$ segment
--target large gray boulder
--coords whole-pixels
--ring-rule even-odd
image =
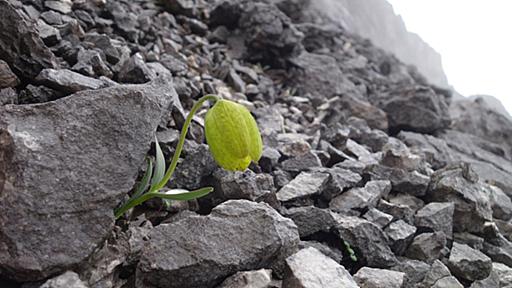
[[[294,253],[299,242],[299,236],[296,225],[289,219],[283,217],[268,205],[263,203],[257,203],[246,200],[230,200],[214,208],[209,216],[192,215],[170,224],[163,224],[156,227],[149,235],[151,239],[144,249],[136,271],[137,287],[164,287],[168,288],[177,287],[183,288],[192,287],[214,287],[228,276],[238,271],[259,269],[269,267],[281,268],[285,258]]]
[[[163,112],[177,96],[169,80],[160,79],[148,85],[128,85],[96,90],[82,91],[57,101],[33,105],[8,105],[0,108],[0,275],[17,280],[26,281],[39,280],[78,265],[91,254],[110,232],[114,222],[113,209],[133,186],[140,166],[143,161]]]

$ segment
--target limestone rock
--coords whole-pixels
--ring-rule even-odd
[[[323,254],[315,248],[310,247],[301,250],[286,259],[286,269],[282,287],[285,288],[335,288],[339,287],[358,288],[358,286],[352,278],[348,271],[342,266]]]
[[[489,275],[492,269],[492,260],[484,254],[477,250],[473,249],[467,245],[454,242],[449,259],[448,266],[455,276],[471,281],[486,279]]]
[[[422,209],[418,210],[415,216],[415,225],[418,227],[431,229],[433,231],[442,231],[450,240],[452,237],[453,218],[454,208],[454,203],[444,202],[445,203],[432,202],[423,207]]]
[[[379,288],[383,287],[390,288],[399,288],[404,287],[406,281],[406,277],[405,273],[396,271],[366,267],[362,267],[354,276],[354,278],[361,288]]]
[[[148,85],[120,86],[98,90],[83,91],[53,102],[35,105],[16,105],[0,107],[0,194],[2,198],[0,202],[0,275],[19,280],[39,280],[77,265],[87,258],[110,232],[114,223],[113,210],[133,185],[163,111],[173,101],[177,101],[170,80],[160,79]]]
[[[191,215],[169,224],[162,224],[156,227],[149,235],[151,239],[144,249],[136,271],[137,287],[214,287],[226,277],[238,271],[259,269],[274,265],[279,266],[285,258],[294,253],[299,241],[299,236],[295,224],[289,219],[283,217],[266,204],[256,203],[245,200],[229,200],[214,208],[209,216]]]

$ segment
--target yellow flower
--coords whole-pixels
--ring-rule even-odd
[[[218,165],[227,170],[237,170],[242,171],[246,169],[252,161],[256,162],[260,159],[262,151],[262,141],[260,133],[255,120],[247,109],[242,105],[226,100],[221,99],[217,101],[211,109],[207,113],[205,119],[205,133],[207,142],[214,158]]]

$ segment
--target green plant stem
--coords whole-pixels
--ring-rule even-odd
[[[218,96],[209,94],[202,97],[196,102],[190,111],[183,125],[180,136],[179,141],[169,167],[166,172],[163,179],[154,187],[154,190],[157,191],[165,186],[172,176],[174,172],[184,145],[187,132],[193,118],[193,117],[205,101],[209,100],[215,103],[215,102],[219,100]]]
[[[116,219],[117,219],[122,216],[125,212],[134,207],[152,198],[157,196],[157,193],[150,191],[149,192],[141,195],[137,197],[133,197],[128,200],[127,202],[117,209],[116,209],[114,214],[115,218]]]
[[[128,210],[152,198],[157,196],[157,192],[164,187],[171,178],[175,170],[184,145],[187,132],[190,125],[195,114],[200,108],[204,102],[209,100],[215,103],[215,102],[219,100],[218,96],[209,94],[202,97],[196,102],[190,111],[183,125],[180,135],[179,141],[169,167],[168,168],[162,180],[155,185],[153,185],[147,193],[140,195],[135,195],[119,208],[115,210],[114,214],[116,219],[122,215]]]

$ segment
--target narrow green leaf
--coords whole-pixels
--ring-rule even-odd
[[[164,156],[160,146],[158,140],[155,135],[155,147],[156,157],[154,170],[153,174],[153,178],[151,182],[152,186],[156,185],[157,184],[163,179],[165,172],[165,168],[166,168]]]
[[[213,187],[205,187],[197,190],[189,191],[188,191],[184,189],[173,189],[162,192],[155,193],[156,195],[154,196],[166,199],[184,201],[196,199],[204,196],[208,194],[214,190]]]
[[[172,200],[168,199],[162,199],[163,202],[166,209],[167,209],[171,206]]]
[[[144,191],[148,188],[150,179],[151,179],[153,171],[153,162],[151,158],[147,157],[147,168],[143,177],[139,183],[132,197],[137,197],[143,194]]]
[[[349,256],[353,262],[357,262],[358,259],[357,258],[356,254],[347,241],[343,240],[343,242],[347,251],[347,252],[349,255]]]

